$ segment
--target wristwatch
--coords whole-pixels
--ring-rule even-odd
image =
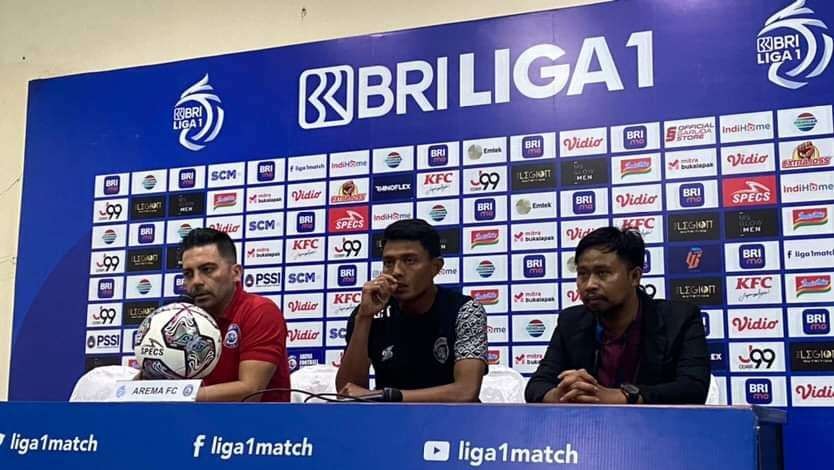
[[[628,404],[636,404],[640,397],[640,389],[636,386],[632,384],[628,383],[623,383],[620,387],[621,391],[625,396]]]

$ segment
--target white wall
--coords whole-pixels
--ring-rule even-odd
[[[17,249],[26,117],[27,86],[29,80],[84,72],[105,70],[298,43],[563,7],[609,0],[322,0],[141,0],[0,0],[0,171],[0,401],[7,398],[15,267]]]

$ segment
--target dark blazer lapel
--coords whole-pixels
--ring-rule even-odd
[[[666,355],[668,339],[664,333],[664,324],[662,316],[657,310],[655,302],[646,295],[641,292],[639,293],[642,309],[641,346],[641,357],[637,382],[646,384],[649,377],[659,378],[662,374],[662,365]]]
[[[567,350],[571,352],[572,368],[578,369],[583,368],[587,370],[593,375],[597,372],[594,370],[596,349],[597,349],[595,333],[595,327],[596,323],[594,317],[590,312],[584,311],[575,331],[568,339]]]

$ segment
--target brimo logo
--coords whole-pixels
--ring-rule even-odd
[[[214,92],[213,88],[208,82],[209,78],[207,73],[203,78],[184,91],[175,105],[173,112],[173,130],[180,130],[179,141],[185,148],[194,151],[201,150],[208,143],[214,140],[221,130],[224,119],[224,111],[220,106],[221,100]]]
[[[797,0],[768,18],[763,29],[757,35],[757,63],[761,65],[769,64],[768,79],[775,84],[790,89],[798,89],[808,84],[807,79],[816,77],[823,73],[829,64],[834,50],[834,42],[831,37],[823,32],[828,30],[826,24],[815,18],[799,16],[815,14],[812,9],[804,7],[806,0]],[[782,70],[782,66],[789,62],[798,65],[788,70]],[[822,43],[821,50],[812,28],[817,29]],[[793,33],[772,34],[775,30],[793,30]],[[805,46],[801,47],[801,39],[804,39]]]
[[[407,114],[409,98],[424,112],[448,109],[449,95],[448,67],[449,57],[436,57],[433,62],[418,60],[397,63],[395,72],[385,65],[374,65],[356,68],[346,64],[305,70],[299,76],[298,121],[300,128],[309,129],[349,125],[354,118],[363,119],[383,117],[396,108],[396,115]],[[567,53],[555,44],[544,43],[531,46],[520,53],[511,65],[511,49],[498,49],[493,52],[493,75],[492,90],[475,90],[476,55],[472,53],[461,53],[458,58],[459,81],[457,102],[460,108],[511,102],[511,83],[517,92],[530,99],[546,99],[554,97],[567,87],[566,96],[581,95],[586,85],[600,83],[605,85],[608,91],[622,91],[625,86],[605,37],[590,37],[583,41],[573,71],[571,65],[554,63]],[[652,30],[631,33],[625,47],[636,47],[637,88],[654,87]],[[543,58],[553,63],[540,66]],[[433,87],[433,96],[427,96],[427,91]]]

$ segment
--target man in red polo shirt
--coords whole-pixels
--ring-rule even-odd
[[[236,249],[228,234],[212,229],[194,229],[182,241],[182,270],[186,290],[194,303],[213,316],[221,330],[222,346],[219,362],[210,375],[205,378],[197,397],[198,401],[230,402],[239,401],[248,395],[267,388],[290,388],[290,382],[286,345],[287,331],[282,313],[272,301],[263,297],[244,292],[241,287],[241,267],[237,262]],[[253,397],[250,401],[289,401],[289,391],[275,391]]]

